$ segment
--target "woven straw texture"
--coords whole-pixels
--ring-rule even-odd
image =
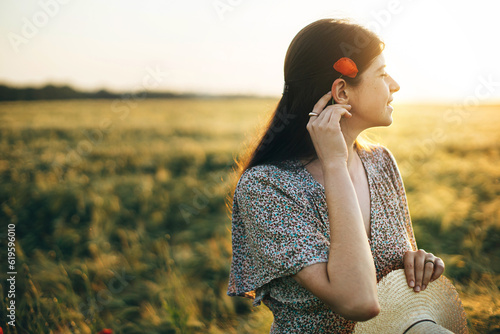
[[[404,269],[400,269],[391,272],[378,283],[378,294],[381,311],[377,317],[365,322],[357,322],[354,333],[359,334],[382,333],[389,334],[393,333],[402,334],[408,329],[407,334],[432,333],[447,333],[464,334],[468,333],[465,311],[454,286],[443,274],[439,279],[429,284],[425,290],[417,293],[407,285]],[[437,324],[428,321],[421,322],[411,327],[414,323],[425,319],[433,321]]]

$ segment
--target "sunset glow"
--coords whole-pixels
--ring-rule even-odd
[[[460,101],[480,90],[481,102],[500,100],[500,46],[494,37],[500,28],[496,1],[463,2],[451,1],[406,1],[402,0],[358,1],[315,1],[308,4],[302,1],[236,1],[220,0],[180,2],[115,0],[111,1],[30,0],[21,2],[5,1],[0,4],[0,25],[1,43],[0,82],[17,85],[68,84],[80,89],[137,90],[148,67],[167,73],[165,78],[156,89],[213,94],[250,94],[280,96],[283,82],[283,60],[290,41],[301,28],[315,20],[327,17],[350,17],[379,34],[386,43],[385,54],[388,72],[400,83],[401,89],[397,97],[399,101]],[[484,89],[478,88],[489,82]]]

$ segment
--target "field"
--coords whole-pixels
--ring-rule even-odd
[[[1,257],[0,324],[5,333],[96,333],[107,327],[118,333],[268,333],[273,316],[264,306],[253,309],[249,300],[225,296],[231,256],[231,222],[227,207],[230,192],[236,180],[233,173],[234,161],[262,128],[277,102],[271,99],[145,100],[93,100],[14,102],[0,103],[0,183]],[[471,333],[500,333],[500,106],[395,105],[394,122],[390,127],[372,129],[367,133],[372,140],[386,145],[396,157],[403,176],[418,246],[443,258],[446,264],[445,275],[454,282],[465,306]],[[8,224],[15,224],[16,248],[16,328],[8,326],[7,240]]]

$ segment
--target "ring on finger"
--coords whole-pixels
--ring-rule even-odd
[[[307,115],[312,116],[318,116],[318,114],[313,112],[311,112]]]
[[[424,265],[427,263],[432,263],[434,266],[434,261],[430,259],[426,259],[428,260],[425,260]]]

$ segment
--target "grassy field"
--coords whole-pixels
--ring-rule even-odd
[[[233,162],[262,127],[276,104],[276,100],[241,99],[237,100],[101,100],[0,103],[0,181],[1,257],[0,324],[5,333],[96,333],[107,327],[118,333],[268,333],[273,315],[263,306],[253,309],[249,300],[227,297],[226,292],[231,253],[230,217],[227,210],[227,198],[234,183]],[[386,145],[395,155],[403,175],[418,246],[443,258],[446,264],[445,275],[454,282],[465,306],[471,333],[500,333],[500,106],[395,105],[394,122],[390,127],[371,129],[367,134],[372,140]],[[15,224],[16,244],[16,327],[7,326],[7,234],[7,224]]]

